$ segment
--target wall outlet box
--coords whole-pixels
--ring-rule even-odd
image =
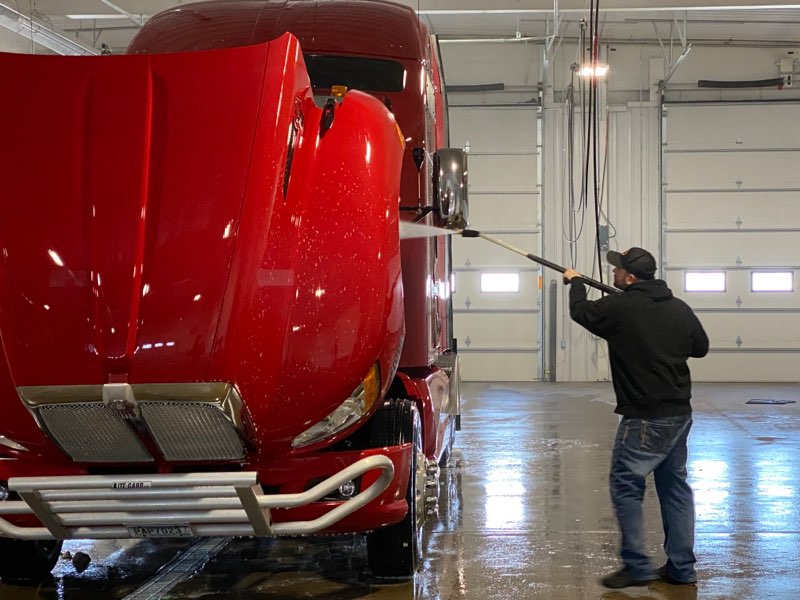
[[[609,229],[608,225],[599,225],[599,244],[601,251],[609,251]]]
[[[781,76],[783,79],[783,87],[793,87],[794,58],[781,58],[779,61],[779,68]]]

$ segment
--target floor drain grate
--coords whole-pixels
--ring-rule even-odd
[[[161,598],[171,589],[179,583],[193,574],[214,555],[220,551],[231,541],[232,537],[224,538],[206,538],[198,540],[195,544],[182,553],[158,572],[155,576],[146,582],[135,591],[126,596],[122,600],[157,600]]]

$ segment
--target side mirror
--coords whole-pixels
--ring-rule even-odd
[[[452,148],[438,149],[434,156],[433,175],[434,203],[441,226],[452,229],[465,229],[468,225],[468,186],[467,155],[462,149]]]

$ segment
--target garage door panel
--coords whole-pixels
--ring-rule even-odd
[[[756,348],[800,348],[800,313],[785,313],[781,314],[763,313],[705,313],[701,311],[698,315],[709,337],[711,347],[719,349],[724,348],[730,349],[737,348],[737,338],[741,339],[741,350]]]
[[[507,266],[512,268],[527,267],[534,265],[530,260],[522,256],[481,238],[468,238],[456,237],[453,241],[453,266],[457,269],[464,267],[485,267],[497,270],[503,269]],[[534,253],[538,243],[538,234],[531,233],[529,234],[499,234],[495,237],[526,252]]]
[[[704,153],[685,153],[669,154],[665,156],[668,190],[722,190],[784,188],[800,189],[800,170],[797,166],[800,162],[800,152],[781,152],[759,153],[735,152],[706,152]]]
[[[665,256],[668,266],[704,267],[735,266],[738,258],[743,266],[772,267],[788,266],[800,262],[800,232],[791,231],[755,232],[741,232],[728,233],[720,232],[694,233],[670,233],[665,244]]]
[[[768,111],[760,110],[758,119],[753,119],[753,106],[701,106],[687,107],[669,106],[668,111],[669,126],[666,138],[667,149],[742,149],[765,148],[796,148],[800,139],[800,106],[791,104],[771,105]],[[702,135],[698,135],[698,122],[703,122]]]
[[[541,319],[538,304],[538,266],[524,257],[482,239],[469,239],[454,235],[452,250],[455,285],[453,296],[454,329],[462,359],[462,377],[468,381],[533,381],[541,374],[537,325]],[[538,107],[451,106],[449,110],[450,140],[453,147],[463,147],[469,142],[470,227],[494,236],[527,252],[537,253],[541,238],[538,231],[540,208],[538,134],[540,124]],[[519,292],[481,292],[481,273],[513,273],[519,276]],[[464,344],[468,336],[471,348]]]
[[[712,347],[707,357],[690,363],[695,381],[796,381],[800,349],[800,291],[797,287],[800,262],[800,158],[800,104],[752,103],[709,105],[667,105],[665,125],[664,180],[666,184],[663,208],[666,224],[661,255],[667,266],[664,277],[674,293],[693,307],[709,335]],[[725,271],[726,285],[724,293],[684,292],[685,271]],[[752,271],[783,270],[792,272],[792,292],[752,292]]]
[[[504,353],[496,352],[483,352],[464,350],[460,348],[459,353],[461,360],[462,378],[467,381],[534,381],[537,377],[537,365],[539,361],[538,352],[533,351],[527,352]]]
[[[794,292],[752,292],[751,287],[751,270],[726,270],[726,292],[684,292],[685,271],[681,270],[668,271],[665,280],[675,296],[680,298],[695,308],[758,309],[779,309],[783,310],[797,308],[800,303],[800,292],[797,285],[797,274],[794,274]],[[742,301],[738,305],[737,300]]]
[[[712,192],[690,193],[668,193],[666,201],[666,224],[669,229],[682,228],[754,228],[775,227],[777,222],[786,228],[800,228],[800,192],[764,192]]]
[[[780,352],[772,353],[756,353],[741,351],[735,352],[712,352],[701,360],[691,360],[689,364],[694,381],[755,382],[792,382],[797,381],[797,354]]]
[[[476,155],[470,154],[468,158],[469,180],[469,190],[480,192],[528,192],[537,191],[537,172],[536,157],[528,155]]]
[[[537,150],[537,110],[504,109],[472,107],[468,108],[452,108],[448,111],[451,131],[451,144],[455,147],[463,147],[469,142],[470,152],[479,153],[489,152],[500,153],[509,153],[513,147],[513,153],[524,153],[535,154]]]
[[[459,348],[479,349],[486,348],[529,349],[532,344],[532,340],[537,340],[538,331],[537,322],[538,317],[536,312],[520,313],[509,313],[479,314],[461,311],[454,314],[454,322],[459,335]]]
[[[457,310],[465,309],[474,311],[487,309],[492,310],[506,310],[533,309],[537,307],[538,289],[538,271],[534,270],[521,271],[510,268],[503,270],[495,268],[484,271],[456,271],[455,276],[455,292],[453,296],[453,307]],[[482,292],[480,288],[481,272],[486,273],[519,273],[520,292]]]
[[[539,194],[477,194],[473,192],[469,197],[470,227],[481,231],[526,230],[538,229],[538,212]]]

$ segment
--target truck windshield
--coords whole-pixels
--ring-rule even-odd
[[[308,54],[304,56],[311,82],[315,90],[328,89],[334,85],[342,85],[350,89],[356,89],[367,92],[399,92],[404,89],[405,81],[405,68],[399,63],[391,60],[346,56]]]

